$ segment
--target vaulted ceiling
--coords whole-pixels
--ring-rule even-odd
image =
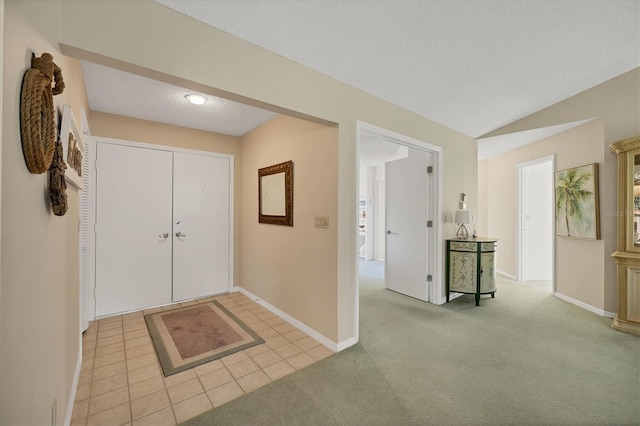
[[[203,0],[154,0],[158,3],[323,73],[474,138],[478,138],[496,129],[640,66],[640,1],[634,0],[256,0],[207,1]],[[91,109],[99,101],[90,99]],[[93,90],[88,83],[90,97]]]

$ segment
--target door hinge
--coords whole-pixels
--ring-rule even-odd
[[[429,174],[433,173],[433,166],[428,166],[427,169],[427,173]]]
[[[427,223],[427,227],[429,228],[433,227],[433,222],[432,220],[428,220]]]
[[[430,273],[428,276],[427,274],[427,282],[431,282],[433,281],[433,277]]]

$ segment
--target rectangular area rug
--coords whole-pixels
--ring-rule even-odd
[[[265,341],[217,301],[205,303],[172,310],[148,314],[144,316],[165,377],[228,355],[241,350],[263,343]]]

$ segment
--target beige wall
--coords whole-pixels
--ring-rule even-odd
[[[241,197],[242,201],[241,234],[241,286],[332,340],[337,340],[336,267],[337,260],[334,254],[337,241],[337,149],[338,129],[286,116],[279,116],[242,137]],[[290,160],[294,163],[294,227],[258,223],[258,169]],[[314,228],[314,216],[329,216],[329,229]]]
[[[64,103],[71,105],[77,122],[80,122],[80,109],[87,106],[81,69],[77,60],[62,56],[57,47],[57,2],[50,2],[21,0],[5,2],[4,26],[2,119],[2,196],[1,235],[2,257],[1,261],[0,350],[0,424],[52,424],[52,402],[57,399],[57,424],[63,424],[78,358],[79,346],[78,253],[78,192],[69,186],[67,192],[70,209],[64,217],[53,216],[48,199],[47,174],[35,175],[27,170],[22,153],[19,120],[20,88],[23,75],[30,65],[31,53],[50,52],[62,70],[66,85],[64,93],[53,98],[59,111]]]
[[[91,110],[89,118],[92,135],[168,146],[234,155],[234,258],[234,284],[239,283],[240,223],[240,139],[236,137],[143,120],[135,119]]]
[[[3,98],[3,75],[4,39],[4,31],[0,31],[0,100]],[[2,317],[2,290],[1,279],[2,275],[1,258],[2,258],[1,251],[2,247],[0,243],[0,320]],[[4,29],[4,0],[0,0],[0,22]],[[2,137],[0,137],[0,185],[1,187],[2,165]],[[3,119],[2,112],[3,102],[0,101],[0,136],[3,132],[2,128]],[[0,364],[2,361],[2,329],[0,326]],[[2,211],[1,206],[2,192],[0,187],[0,222],[1,224]],[[0,242],[1,240],[1,227],[0,225]]]
[[[617,173],[616,156],[610,152],[608,146],[614,142],[640,134],[640,67],[617,77],[486,135],[488,137],[594,118],[598,121],[575,128],[572,132],[583,132],[586,126],[601,126],[597,134],[587,133],[581,135],[585,142],[575,143],[574,160],[565,167],[580,165],[578,158],[600,163],[600,212],[602,241],[595,244],[602,244],[602,250],[594,250],[589,258],[585,252],[581,262],[566,261],[560,266],[560,246],[570,250],[577,249],[574,245],[584,248],[588,242],[579,242],[575,240],[567,240],[556,245],[556,281],[557,291],[607,312],[615,312],[617,307],[615,263],[610,255],[616,250],[616,217],[604,213],[616,209],[616,197]],[[489,222],[489,233],[494,232],[491,228],[492,215],[496,215],[496,207],[490,201],[495,194],[494,185],[504,184],[497,181],[499,174],[509,174],[512,164],[502,164],[491,158],[488,187],[487,215]],[[546,155],[563,152],[566,143],[565,136],[575,134],[568,131],[552,137],[556,143],[522,157],[524,161]],[[602,277],[595,275],[601,282],[594,288],[583,288],[578,282],[585,265],[602,265]],[[506,273],[515,270],[502,249],[501,264]],[[576,276],[560,284],[560,274],[562,270]],[[504,225],[516,232],[512,220]],[[524,147],[516,152],[526,152],[537,148]],[[556,170],[562,169],[563,163],[556,163]],[[595,136],[600,139],[599,145],[594,140]],[[511,204],[511,210],[515,209],[515,204]],[[586,277],[591,281],[595,278]]]
[[[357,188],[356,121],[360,120],[443,147],[443,209],[450,212],[456,209],[460,192],[468,192],[471,200],[477,199],[475,180],[477,176],[476,145],[472,139],[321,74],[317,72],[175,12],[149,0],[128,1],[106,0],[95,2],[64,0],[61,4],[60,41],[63,51],[75,57],[82,58],[215,95],[221,95],[253,105],[294,112],[338,125],[339,142],[338,147],[337,190],[338,208],[337,217],[332,221],[337,231],[337,243],[328,249],[324,256],[335,259],[334,270],[326,271],[326,276],[331,276],[335,294],[334,306],[327,306],[327,312],[337,312],[336,329],[326,335],[338,342],[352,343],[357,333],[354,308],[356,302],[355,285],[357,273]],[[299,307],[300,311],[316,309],[315,305]]]
[[[488,161],[478,161],[478,199],[477,232],[477,236],[482,236],[495,238],[496,237],[490,234],[488,224],[488,205],[487,207],[489,191],[488,175]]]
[[[595,120],[585,124],[508,153],[484,161],[479,168],[487,170],[487,195],[486,204],[488,208],[487,216],[488,234],[499,239],[498,269],[512,275],[516,274],[517,239],[516,232],[517,178],[517,164],[547,156],[553,153],[555,157],[555,171],[591,163],[602,163],[604,158],[603,141],[603,120]],[[586,259],[603,259],[604,241],[586,240],[559,237],[555,237],[555,283],[557,292],[601,309],[604,307],[604,263],[600,261],[589,261]]]

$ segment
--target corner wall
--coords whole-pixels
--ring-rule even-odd
[[[337,342],[336,265],[337,259],[331,255],[337,243],[337,160],[338,129],[286,116],[279,116],[241,137],[241,251],[240,255],[241,271],[240,286],[303,323],[331,340]],[[258,223],[258,169],[283,162],[293,160],[293,227]],[[329,229],[322,229],[314,227],[314,216],[329,216]]]
[[[511,275],[516,275],[517,237],[516,233],[517,195],[517,164],[537,159],[551,154],[555,154],[555,171],[592,163],[599,163],[601,168],[604,160],[603,138],[603,120],[595,120],[590,122],[502,155],[486,160],[487,186],[488,190],[486,199],[488,232],[491,236],[499,239],[499,254],[497,258],[497,269]],[[604,258],[604,240],[588,240],[559,237],[554,237],[555,251],[555,291],[561,294],[583,302],[599,309],[604,309],[604,263],[599,260]],[[607,188],[600,182],[600,192]],[[601,203],[601,209],[610,207]]]
[[[614,211],[617,207],[617,158],[609,149],[609,145],[618,141],[640,135],[640,67],[630,71],[497,130],[482,137],[489,137],[584,120],[598,117],[602,129],[598,135],[601,139],[600,146],[596,147],[589,142],[594,135],[585,135],[585,148],[580,144],[576,145],[575,158],[583,158],[583,148],[588,150],[590,162],[600,162],[600,208],[601,230],[603,249],[599,256],[584,258],[583,262],[574,266],[579,269],[585,264],[596,264],[603,265],[603,275],[598,289],[602,296],[589,295],[569,296],[607,312],[617,312],[617,291],[615,262],[610,256],[616,249],[616,217],[606,214],[607,211]],[[551,146],[543,155],[550,155],[563,149],[564,139],[557,139],[557,146]],[[601,300],[601,304],[594,305],[586,300]],[[556,163],[556,170],[562,169],[561,164]],[[489,205],[489,216],[495,208]],[[490,181],[489,192],[493,192]],[[528,149],[524,147],[517,151]],[[557,287],[557,292],[563,292]]]
[[[80,123],[80,108],[88,106],[79,61],[63,56],[58,49],[58,1],[21,0],[5,2],[3,28],[5,41],[3,50],[2,145],[1,283],[0,318],[0,424],[60,424],[64,422],[79,355],[79,335],[78,192],[69,185],[67,191],[69,210],[64,217],[53,216],[48,198],[48,174],[34,175],[27,170],[21,148],[19,108],[22,78],[30,63],[31,53],[51,53],[62,71],[66,86],[63,93],[54,97],[54,103],[60,112],[63,104],[71,104],[76,121]],[[55,417],[52,407],[55,400],[57,408]]]
[[[227,154],[234,156],[234,279],[234,286],[239,284],[240,226],[240,138],[232,136],[198,130],[104,113],[91,110],[89,119],[92,135],[139,142]]]

